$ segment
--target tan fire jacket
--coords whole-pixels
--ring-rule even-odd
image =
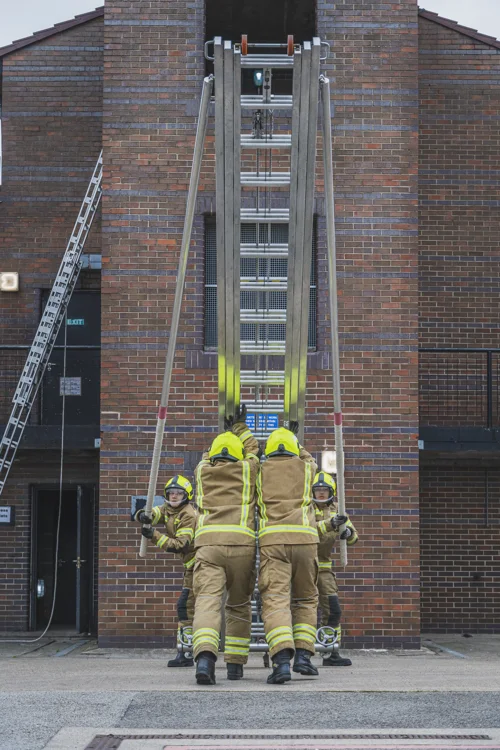
[[[318,467],[311,455],[301,446],[300,456],[272,456],[263,463],[260,474],[257,479],[257,499],[260,519],[259,528],[259,544],[264,546],[283,544],[313,544],[318,542],[318,536],[314,508],[312,504],[312,483]]]
[[[175,509],[165,503],[161,506],[153,506],[152,511],[152,525],[156,526],[163,521],[166,528],[166,535],[155,529],[152,541],[160,548],[168,552],[178,553],[183,561],[184,568],[188,570],[194,566],[194,559],[195,555],[193,543],[197,517],[197,511],[192,505],[187,504]]]
[[[217,461],[213,463],[209,460],[208,453],[204,453],[202,460],[196,468],[196,498],[199,511],[199,516],[195,536],[195,547],[210,545],[256,545],[255,524],[255,486],[260,467],[258,456],[258,442],[244,423],[236,423],[233,427],[233,432],[243,441],[244,459],[239,461]]]
[[[324,504],[320,506],[315,504],[315,512],[318,531],[320,539],[318,547],[318,552],[319,566],[320,570],[325,569],[331,569],[332,565],[331,555],[333,547],[340,533],[332,529],[331,524],[331,519],[335,516],[338,511],[338,505],[334,502],[329,505]],[[349,518],[345,526],[350,528],[353,533],[347,541],[347,545],[352,546],[358,541],[358,533]]]

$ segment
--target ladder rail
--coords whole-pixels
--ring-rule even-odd
[[[334,400],[334,418],[335,444],[337,464],[337,497],[339,513],[345,516],[344,442],[343,444],[341,389],[340,376],[340,352],[336,257],[335,212],[333,176],[333,154],[331,128],[330,93],[330,81],[326,76],[320,76],[322,115],[323,153],[327,234],[329,295],[331,332],[332,342],[332,369]],[[343,566],[347,566],[347,541],[340,539],[340,559]],[[341,530],[345,529],[344,525]]]

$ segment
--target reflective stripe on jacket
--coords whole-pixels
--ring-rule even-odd
[[[194,565],[194,538],[197,515],[195,508],[190,503],[174,509],[165,503],[161,506],[153,506],[152,511],[152,525],[156,526],[163,521],[166,528],[166,534],[154,529],[153,542],[160,548],[167,552],[177,553],[182,558],[185,568],[191,567],[191,560]]]
[[[321,563],[331,563],[331,557],[332,549],[340,533],[332,529],[331,524],[331,520],[338,511],[337,503],[331,503],[330,505],[326,505],[321,506],[315,505],[315,512],[318,531],[320,539],[318,547],[318,557],[321,569]],[[353,533],[347,541],[347,545],[352,546],[358,541],[358,533],[349,518],[346,524]]]
[[[260,469],[260,463],[257,455],[258,443],[251,432],[244,423],[236,423],[231,430],[243,441],[244,459],[237,461],[219,461],[211,463],[206,452],[195,470],[196,484],[196,498],[199,511],[199,516],[195,536],[195,546],[214,545],[255,545],[256,540],[255,529],[255,489],[256,479]]]
[[[316,464],[310,454],[301,447],[300,456],[272,456],[263,463],[257,482],[257,500],[259,512],[259,544],[264,546],[283,544],[310,544],[318,541],[314,508],[312,504],[312,483],[317,470]]]

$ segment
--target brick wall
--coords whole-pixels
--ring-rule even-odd
[[[420,484],[422,521],[421,530],[422,582],[422,631],[427,632],[447,632],[500,633],[500,572],[498,568],[498,551],[500,543],[500,471],[495,461],[480,467],[475,460],[461,460],[459,464],[451,462],[438,466],[425,466],[421,468]]]
[[[336,44],[336,148],[340,268],[343,286],[341,307],[348,474],[348,504],[363,537],[347,573],[340,575],[346,594],[347,639],[354,645],[418,645],[418,553],[416,437],[416,170],[417,6],[409,0],[397,5],[388,24],[385,9],[366,8],[363,2],[318,6],[319,35]],[[172,643],[180,569],[171,558],[151,554],[145,562],[137,557],[139,535],[128,519],[130,496],[146,488],[173,293],[202,74],[203,4],[140,7],[124,0],[106,4],[105,35],[106,53],[104,127],[105,193],[103,203],[103,365],[102,398],[104,440],[101,453],[101,527],[100,644]],[[209,137],[179,341],[160,476],[179,470],[190,471],[216,428],[216,374],[213,356],[202,353],[203,320],[202,215],[213,207],[212,130]],[[333,426],[326,323],[327,312],[324,220],[320,218],[319,289],[320,351],[313,356],[309,381],[306,444],[316,452],[332,440]],[[360,56],[361,64],[352,65],[353,52]]]
[[[419,25],[420,136],[419,140],[420,276],[420,344],[424,347],[497,347],[500,319],[498,271],[499,195],[500,49],[421,17]],[[442,459],[438,467],[421,466],[421,493],[422,627],[428,631],[456,631],[491,632],[498,620],[499,591],[493,556],[498,543],[498,477],[490,469],[492,514],[487,524],[484,517],[485,472],[480,459],[463,461],[455,469]],[[486,354],[480,353],[434,355],[428,352],[421,357],[421,410],[423,423],[450,426],[486,426]],[[494,393],[498,392],[497,358],[494,354]],[[498,425],[498,406],[494,402],[493,425]],[[483,575],[479,581],[472,578],[475,572]],[[469,503],[471,522],[466,524]]]
[[[333,4],[319,0],[318,15],[318,36],[332,43],[335,56],[325,64],[331,82],[336,115],[333,123],[340,300],[341,358],[345,422],[347,504],[362,541],[350,553],[350,566],[339,574],[341,592],[345,592],[346,642],[353,645],[419,645],[418,467],[416,442],[417,424],[417,118],[417,4],[409,0],[389,5],[350,0]],[[323,355],[321,368],[311,372],[308,391],[309,442],[318,450],[326,441],[332,448],[333,420],[328,356]],[[321,347],[327,348],[328,326],[325,253],[320,239],[325,224],[320,220],[318,335]]]
[[[103,22],[101,18],[67,30],[7,55],[3,60],[2,95],[3,181],[0,191],[0,254],[9,260],[2,263],[2,270],[19,271],[20,293],[0,294],[0,344],[22,345],[31,343],[40,316],[42,289],[51,287],[101,146],[102,106],[102,36]],[[30,505],[30,484],[58,483],[58,460],[50,454],[23,453],[11,471],[1,502],[16,506],[16,527],[0,529],[0,628],[5,629],[26,629],[28,624]],[[0,425],[4,424],[10,411],[10,401],[27,352],[0,352]],[[84,453],[82,458],[67,461],[68,481],[81,482],[93,475],[96,481],[96,458]],[[98,216],[85,251],[100,253],[100,221]],[[80,288],[96,288],[96,272],[83,272],[79,282]]]
[[[420,345],[426,347],[497,347],[500,327],[500,287],[498,274],[500,217],[498,209],[500,205],[500,50],[422,18],[419,23],[420,136],[419,140],[420,278]]]
[[[204,65],[203,52],[204,2],[137,3],[130,0],[111,0],[105,7],[105,97],[103,127],[105,174],[103,204],[103,333],[101,503],[99,636],[101,644],[173,643],[176,621],[175,603],[181,583],[181,568],[172,556],[150,554],[147,560],[138,559],[139,530],[129,519],[131,494],[142,494],[147,486],[165,352],[173,302],[178,257]],[[203,220],[198,215],[195,227],[195,249],[189,267],[171,394],[158,492],[166,475],[192,467],[216,421],[215,372],[185,372],[185,350],[202,349],[203,280],[202,276]],[[204,172],[212,180],[213,168],[205,163]]]
[[[9,270],[20,273],[20,293],[0,294],[1,342],[11,344],[30,343],[40,315],[40,289],[51,287],[101,147],[102,107],[102,18],[86,23],[9,54],[3,60],[2,99],[3,178],[0,194],[2,203],[0,252],[9,258]],[[100,253],[99,216],[97,218],[85,251]]]

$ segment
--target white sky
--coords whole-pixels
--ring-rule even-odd
[[[96,0],[0,0],[0,47],[59,22],[67,20],[80,13],[87,12],[104,3]],[[500,38],[500,0],[419,0],[420,6],[487,34]],[[242,0],[233,0],[238,3]]]

